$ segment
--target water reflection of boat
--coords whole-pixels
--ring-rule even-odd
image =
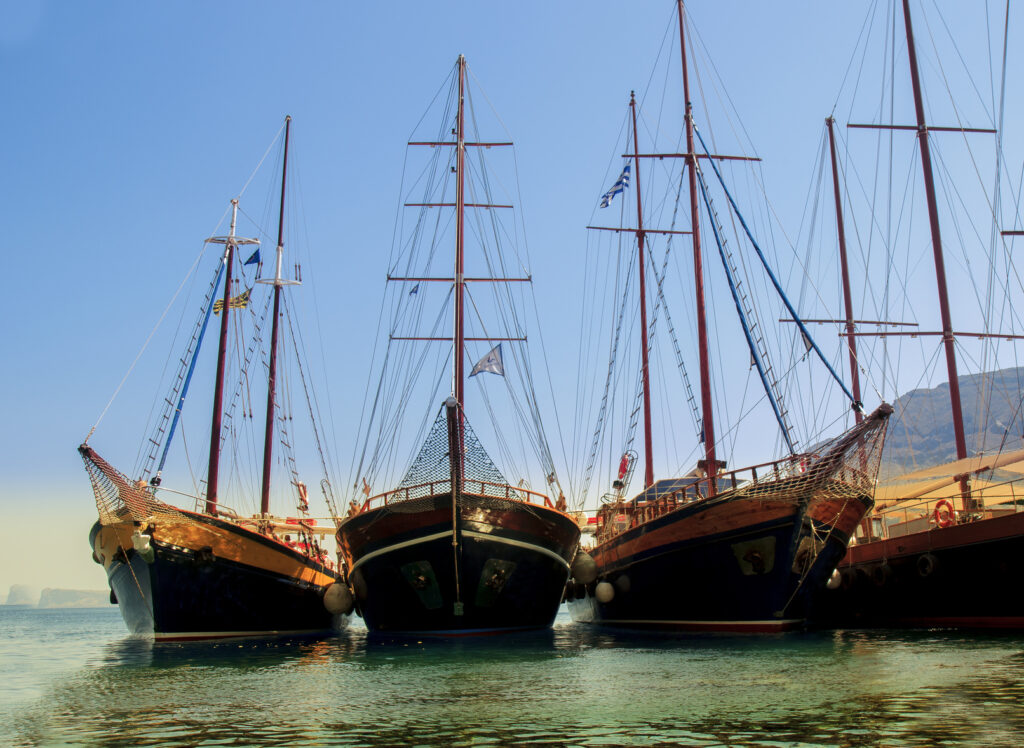
[[[242,641],[232,640],[165,641],[142,637],[130,637],[105,645],[98,658],[101,668],[131,668],[139,666],[164,670],[201,667],[206,668],[248,670],[255,668],[273,668],[295,662],[340,661],[357,654],[362,655],[364,651],[365,636],[346,630],[326,636],[301,636],[261,637]]]
[[[240,249],[260,242],[236,235],[239,200],[233,200],[230,233],[206,241],[224,247],[169,395],[161,398],[165,406],[152,435],[139,450],[147,455],[137,479],[131,479],[105,460],[86,441],[79,449],[93,488],[99,516],[89,535],[94,560],[106,570],[112,603],[117,603],[130,632],[162,639],[197,639],[336,630],[352,604],[322,541],[335,527],[321,528],[311,516],[305,484],[299,478],[294,455],[294,423],[283,415],[283,404],[290,404],[276,381],[287,360],[279,357],[282,318],[288,320],[292,350],[298,356],[290,304],[282,305],[283,287],[299,283],[282,277],[284,213],[290,117],[284,127],[277,251],[272,279],[245,278],[245,265],[261,267],[258,248],[245,262],[235,256]],[[165,487],[163,470],[176,433],[211,315],[221,315],[205,498]],[[259,512],[247,517],[225,506],[219,490],[220,458],[225,445],[237,460],[242,459],[235,441],[247,432],[245,414],[237,406],[251,376],[257,381],[263,329],[271,302],[267,400]],[[270,506],[271,472],[275,443],[284,451],[295,505],[294,518],[273,516]],[[261,319],[254,313],[253,282],[271,285]],[[224,394],[228,367],[236,374],[231,410],[225,410]],[[192,498],[195,506],[181,509],[165,500],[168,496]],[[250,287],[233,295],[234,271]],[[321,482],[333,517],[330,483]],[[291,366],[307,385],[300,359]],[[244,468],[233,462],[233,473]],[[213,299],[222,286],[222,299]],[[239,350],[228,349],[233,339]]]

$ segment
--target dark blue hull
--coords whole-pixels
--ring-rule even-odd
[[[127,627],[132,634],[151,636],[163,640],[203,639],[268,635],[330,633],[345,624],[342,617],[332,615],[324,608],[323,595],[325,576],[318,565],[316,581],[305,580],[289,574],[219,556],[208,548],[195,550],[159,541],[154,537],[147,555],[119,544],[111,553],[109,541],[102,558],[112,592],[112,600],[117,602]],[[96,537],[105,529],[97,522],[90,533],[90,540],[95,548],[104,546]]]
[[[549,628],[557,612],[579,536],[579,528],[570,517],[553,509],[512,502],[501,508],[474,504],[473,497],[463,496],[454,534],[450,494],[422,502],[419,512],[396,512],[387,507],[366,512],[346,520],[339,529],[339,538],[346,553],[357,606],[371,632],[403,634],[466,635]]]
[[[758,466],[720,475],[712,480],[701,474],[654,482],[631,500],[606,501],[597,514],[597,543],[588,559],[582,559],[575,572],[581,579],[565,592],[571,614],[576,621],[627,627],[692,630],[768,632],[803,627],[812,596],[827,583],[846,550],[849,539],[873,503],[872,496],[879,454],[891,408],[884,404],[850,430],[795,461]]]
[[[598,564],[599,580],[588,585],[575,584],[567,587],[566,602],[575,621],[623,627],[679,630],[771,632],[803,627],[811,593],[823,587],[846,550],[847,536],[815,527],[823,541],[810,556],[806,551],[816,534],[811,531],[813,523],[797,506],[770,521],[739,527],[732,531],[708,534],[686,532],[686,526],[700,527],[703,509],[696,506],[693,512],[663,517],[664,531],[690,536],[675,542],[658,542],[643,546],[643,550],[611,564]],[[595,597],[596,585],[603,580],[613,585],[613,598],[604,604]],[[633,531],[638,535],[657,529],[657,520]]]

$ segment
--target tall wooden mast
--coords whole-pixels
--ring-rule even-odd
[[[275,277],[265,282],[271,283],[274,287],[273,315],[269,357],[268,393],[267,398],[261,496],[261,512],[265,517],[269,512],[269,501],[272,460],[274,423],[276,412],[276,378],[281,289],[285,285],[295,285],[297,281],[284,281],[281,276],[283,251],[283,229],[290,129],[291,118],[286,116],[280,198],[278,235],[276,250]]]
[[[454,281],[454,338],[453,393],[457,401],[461,413],[464,406],[464,289],[465,284],[464,271],[464,212],[465,208],[464,185],[465,148],[464,113],[465,58],[461,54],[458,59],[458,99],[456,143],[456,235]]]
[[[405,203],[404,207],[443,207],[456,209],[454,275],[441,277],[413,276],[388,276],[388,280],[415,283],[440,282],[452,285],[454,298],[453,335],[444,337],[392,336],[393,340],[441,341],[453,343],[453,363],[451,393],[458,403],[461,424],[465,382],[465,343],[477,341],[524,341],[524,337],[465,337],[464,318],[466,283],[471,282],[530,282],[530,277],[466,277],[464,272],[465,238],[465,208],[508,209],[513,205],[473,202],[467,203],[465,199],[465,159],[467,148],[487,148],[512,146],[512,142],[466,142],[465,131],[466,64],[464,56],[460,55],[457,61],[458,89],[458,103],[456,125],[452,130],[455,141],[410,141],[409,146],[456,147],[455,165],[456,202]]]
[[[649,348],[646,304],[644,232],[639,163],[639,151],[637,129],[635,94],[631,91],[630,106],[633,131],[634,173],[636,189],[637,213],[637,225],[636,234],[638,245],[639,285],[641,337],[641,371],[643,394],[645,460],[645,476],[644,489],[654,484],[653,463],[650,384],[649,379]]]
[[[225,266],[225,279],[217,361],[208,466],[206,503],[205,508],[207,513],[216,514],[217,503],[220,444],[223,404],[223,389],[225,372],[228,324],[229,320],[232,276],[238,203],[238,199],[232,199],[232,215],[229,236],[222,239],[225,247],[223,259]],[[211,241],[222,243],[215,238]]]
[[[223,392],[226,364],[227,339],[230,307],[233,261],[237,247],[245,245],[259,245],[258,239],[236,237],[236,230],[238,207],[238,199],[232,199],[232,216],[228,235],[210,237],[205,242],[225,245],[222,261],[225,265],[225,283],[222,301],[223,305],[220,330],[216,373],[207,481],[207,494],[205,508],[207,513],[216,514],[218,494],[218,484],[220,441],[222,426],[223,400]]]
[[[956,360],[955,345],[951,321],[935,190],[930,152],[928,129],[926,124],[908,0],[903,0],[903,5],[908,52],[917,123],[917,132],[919,141],[929,217],[942,326],[942,334],[945,348],[957,459],[964,459],[967,454]],[[961,480],[961,487],[966,499],[966,480]]]
[[[694,270],[701,387],[702,425],[702,438],[705,446],[706,468],[710,483],[710,493],[715,494],[715,476],[717,472],[714,421],[713,414],[705,297],[704,293],[698,198],[696,180],[697,158],[694,148],[692,106],[689,91],[685,27],[685,10],[683,0],[677,1],[685,107],[685,121],[687,145],[686,162],[689,167],[688,172]]]
[[[465,87],[465,57],[460,54],[457,61],[458,75],[458,100],[456,134],[456,239],[454,277],[453,390],[455,403],[450,399],[446,402],[449,442],[449,456],[451,468],[452,530],[452,545],[456,601],[453,606],[453,613],[458,616],[463,614],[463,603],[461,597],[459,567],[459,548],[460,538],[458,516],[458,508],[464,475],[464,343],[464,222],[465,200],[464,192],[465,144],[464,119]]]
[[[853,311],[842,205],[834,137],[834,118],[830,116],[826,120],[828,130],[835,202],[835,208],[841,268],[842,285],[844,298],[845,320],[849,354],[852,393],[857,404],[862,402],[859,379],[856,346],[855,324]],[[854,408],[855,422],[859,424],[864,419],[861,408]]]
[[[967,453],[955,350],[955,333],[952,327],[936,198],[930,148],[930,133],[937,132],[981,133],[995,134],[996,130],[988,128],[930,126],[925,123],[923,100],[908,0],[902,0],[909,62],[917,122],[916,126],[889,124],[848,124],[850,128],[901,130],[915,130],[918,136],[930,226],[942,330],[937,332],[884,332],[876,333],[856,332],[856,336],[868,334],[877,336],[904,335],[916,336],[937,335],[942,337],[945,349],[957,460],[965,458]],[[977,338],[1024,339],[1022,335],[993,334],[988,332],[973,333],[961,332],[959,334]],[[960,476],[960,485],[964,511],[970,509],[970,491],[967,476]]]

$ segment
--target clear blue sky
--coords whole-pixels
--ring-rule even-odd
[[[644,90],[675,7],[669,0],[634,2],[327,2],[21,2],[0,3],[0,222],[3,228],[6,287],[3,367],[0,371],[4,426],[0,444],[0,598],[9,584],[102,588],[104,575],[90,560],[86,535],[96,511],[76,448],[94,423],[196,252],[263,154],[287,113],[294,117],[293,138],[308,244],[316,250],[320,294],[335,292],[326,329],[336,329],[335,419],[356,418],[357,408],[338,393],[361,397],[367,376],[357,363],[369,355],[395,216],[406,139],[459,54],[463,54],[516,143],[524,212],[539,297],[557,297],[575,276],[587,225],[605,184],[630,89]],[[782,223],[797,233],[824,119],[838,98],[870,1],[764,3],[745,0],[692,0],[688,11],[765,166],[767,186]],[[988,61],[983,3],[938,2],[968,56]],[[578,318],[554,314],[544,333],[549,345],[570,349]],[[1010,94],[1020,89],[1020,57],[1011,58]],[[1005,127],[1011,138],[1020,132],[1019,105]],[[343,464],[355,446],[342,440],[337,449]],[[1000,29],[1003,4],[987,4]]]

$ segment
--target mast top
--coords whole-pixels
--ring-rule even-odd
[[[235,235],[235,229],[239,202],[238,198],[231,199],[232,211],[232,216],[229,234],[225,236],[217,236],[209,237],[203,241],[207,243],[237,246],[248,245],[259,245],[261,240],[254,238],[249,238],[239,237]]]
[[[291,116],[286,114],[285,123],[285,131],[284,150],[281,185],[278,236],[276,251],[275,273],[273,278],[263,279],[256,279],[257,283],[272,285],[277,289],[287,285],[301,285],[299,280],[287,280],[282,277],[283,251],[283,227],[285,203],[285,190],[288,162],[288,152]]]

